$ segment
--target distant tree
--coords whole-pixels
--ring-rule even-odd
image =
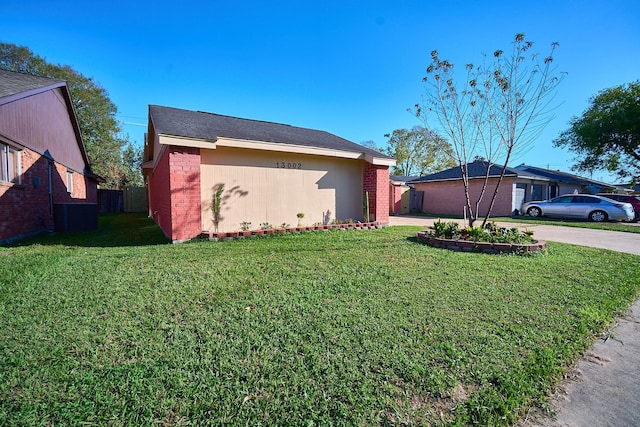
[[[360,145],[364,146],[364,147],[378,151],[382,151],[381,150],[376,144],[373,140],[368,140],[360,142]]]
[[[0,69],[14,71],[62,80],[66,81],[71,93],[72,100],[89,160],[93,172],[105,178],[106,182],[100,185],[105,188],[117,188],[123,174],[122,155],[121,150],[127,143],[129,139],[119,136],[121,129],[116,118],[117,108],[110,99],[106,91],[91,78],[86,77],[68,65],[52,64],[34,53],[28,47],[5,43],[0,43]]]
[[[440,58],[437,51],[431,51],[431,62],[422,81],[428,83],[422,103],[416,104],[414,112],[429,127],[428,118],[435,118],[435,129],[444,134],[452,144],[455,161],[460,167],[466,201],[465,210],[471,227],[477,218],[479,206],[485,194],[489,178],[490,166],[500,162],[504,165],[491,198],[488,209],[483,221],[483,227],[489,218],[508,164],[512,157],[524,152],[548,122],[553,108],[550,104],[555,90],[562,79],[562,75],[558,76],[553,65],[553,54],[558,43],[552,43],[550,53],[545,57],[529,53],[534,43],[526,40],[524,34],[516,34],[510,54],[505,55],[502,50],[496,50],[490,60],[485,59],[481,66],[466,64],[466,75],[459,85],[454,78],[454,64]],[[477,155],[487,160],[488,165],[481,192],[476,200],[472,201],[469,192],[469,178],[467,166]]]
[[[554,146],[567,148],[576,154],[576,163],[572,169],[582,172],[592,172],[596,170],[605,170],[616,174],[621,178],[628,178],[632,181],[636,182],[640,181],[640,80],[631,83],[603,90],[589,100],[590,104],[580,117],[573,117],[570,122],[570,128],[562,132],[554,142]]]
[[[383,151],[388,155],[396,159],[396,165],[391,172],[395,175],[412,176],[420,176],[446,169],[456,165],[451,145],[444,139],[431,130],[418,126],[410,130],[404,129],[398,129],[389,134],[384,134],[388,141]]]
[[[129,141],[122,151],[122,174],[119,185],[119,188],[132,187],[142,187],[144,184],[141,170],[141,166],[143,154],[141,147],[137,146],[130,142]]]

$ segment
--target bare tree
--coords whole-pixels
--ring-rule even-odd
[[[488,221],[510,160],[526,152],[547,123],[551,120],[554,107],[552,103],[558,85],[564,77],[553,63],[553,55],[558,43],[552,43],[549,54],[544,57],[530,52],[534,42],[527,41],[522,33],[515,36],[511,53],[506,56],[502,50],[496,50],[491,58],[484,58],[482,65],[466,64],[466,76],[460,85],[454,79],[454,64],[440,58],[437,51],[431,51],[431,62],[422,81],[427,83],[422,103],[416,104],[414,113],[426,123],[431,118],[435,118],[436,128],[448,137],[453,148],[453,158],[460,168],[466,201],[465,211],[471,227],[478,217],[480,204],[486,193],[492,166],[502,162],[502,169],[492,195],[482,226]],[[486,172],[479,196],[472,202],[469,191],[469,163],[478,156],[486,161]]]

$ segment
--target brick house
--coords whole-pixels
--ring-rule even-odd
[[[151,105],[145,144],[143,171],[149,194],[149,213],[171,241],[178,242],[196,237],[204,231],[214,231],[211,201],[215,190],[223,185],[221,213],[217,231],[238,231],[245,223],[256,229],[266,223],[276,226],[283,224],[297,225],[299,212],[304,214],[302,222],[308,225],[348,219],[363,221],[363,194],[368,193],[371,220],[388,223],[389,203],[389,166],[395,165],[395,160],[380,153],[326,132],[281,124],[159,106]]]
[[[0,70],[0,242],[9,242],[46,230],[77,231],[97,227],[97,177],[91,171],[66,82],[14,72]]]
[[[520,211],[523,203],[534,200],[545,200],[561,195],[575,192],[592,194],[614,188],[615,186],[562,172],[529,166],[523,164],[513,168],[507,166],[492,212],[492,216],[507,216]],[[434,214],[458,215],[462,216],[466,202],[460,168],[458,166],[410,181],[414,186],[415,190],[423,192],[423,201],[422,212]],[[478,216],[485,215],[503,166],[495,164],[491,165],[484,161],[476,161],[468,164],[469,186],[470,199],[473,205],[481,191],[484,179],[488,172],[489,179],[482,202],[479,207]]]

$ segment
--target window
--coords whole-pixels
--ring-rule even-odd
[[[20,155],[20,151],[13,148],[5,144],[0,143],[0,181],[12,182],[13,183],[20,184],[21,168]]]
[[[562,197],[553,198],[555,199],[551,200],[551,203],[571,203],[573,198],[572,196],[560,196]]]
[[[67,170],[66,175],[66,182],[67,192],[70,194],[74,193],[73,192],[73,171],[69,170]]]
[[[596,197],[582,196],[574,196],[573,198],[573,202],[571,203],[586,204],[597,204],[601,202],[601,199],[595,198]]]
[[[544,200],[543,195],[543,185],[537,184],[533,184],[531,187],[531,196],[532,200],[536,201],[540,200]]]

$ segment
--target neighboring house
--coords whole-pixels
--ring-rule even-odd
[[[616,187],[618,191],[615,192],[620,192],[624,193],[637,195],[640,194],[640,184],[631,185],[627,184],[615,184],[615,188]]]
[[[7,242],[55,228],[61,231],[78,231],[97,227],[97,176],[92,174],[71,100],[69,89],[64,81],[0,70],[0,242]]]
[[[555,197],[559,195],[577,192],[583,194],[595,194],[615,190],[616,186],[612,184],[609,184],[568,173],[557,170],[553,170],[522,164],[514,168],[549,180],[548,190],[545,194],[543,187],[542,198],[538,199],[534,198],[531,200],[543,200]],[[532,189],[538,192],[533,194],[536,198],[540,190]]]
[[[309,225],[347,219],[363,221],[363,203],[365,191],[369,194],[370,219],[388,223],[389,167],[395,165],[395,159],[326,132],[281,124],[152,105],[149,109],[149,121],[145,144],[143,171],[148,188],[150,214],[172,241],[177,242],[197,237],[204,231],[215,231],[211,206],[212,196],[220,185],[224,185],[218,231],[239,231],[244,225],[257,230],[263,223],[277,226],[283,224],[298,225],[298,213],[305,214],[302,223]]]
[[[389,213],[393,215],[410,213],[410,201],[411,187],[407,182],[420,178],[416,176],[409,176],[391,175],[389,181],[390,188],[389,191]]]
[[[523,203],[534,200],[544,200],[563,194],[576,192],[593,194],[615,188],[614,186],[565,173],[525,165],[521,165],[513,168],[507,167],[492,212],[493,216],[505,216],[519,212]],[[463,215],[466,202],[460,168],[458,166],[411,181],[416,191],[423,192],[422,212],[435,214]],[[475,202],[480,194],[489,164],[484,161],[477,161],[468,164],[469,190],[472,205],[475,210]],[[478,215],[482,216],[486,214],[503,166],[494,164],[489,169],[489,179],[482,202],[479,207]]]

